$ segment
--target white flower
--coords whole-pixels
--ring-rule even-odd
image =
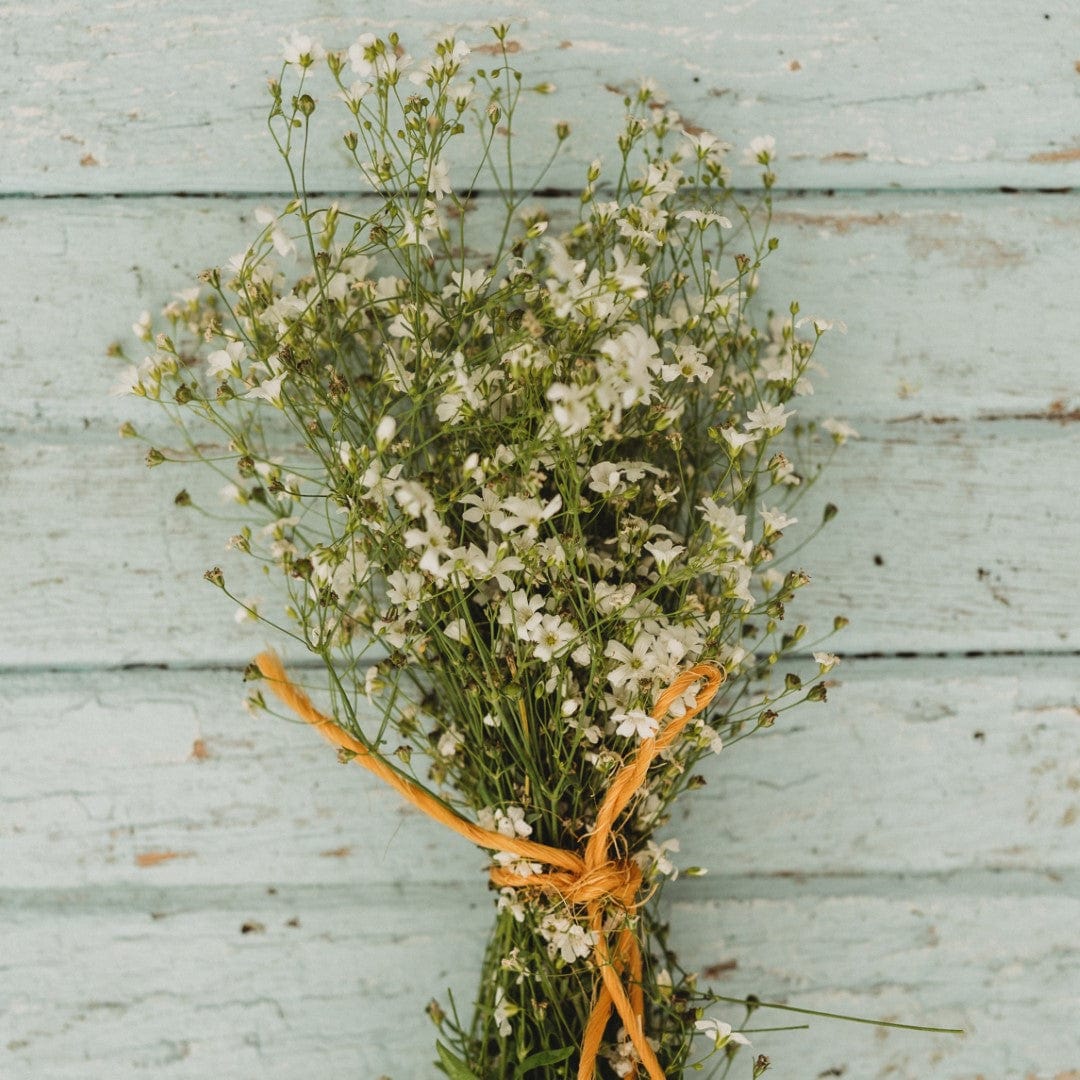
[[[297,64],[304,68],[310,67],[314,63],[325,58],[325,51],[318,43],[308,36],[294,32],[290,39],[281,41],[284,61],[288,64]]]
[[[796,328],[800,328],[810,322],[813,326],[816,334],[819,336],[831,330],[835,329],[842,334],[847,334],[847,326],[842,320],[828,319],[818,317],[804,316],[795,324]]]
[[[589,387],[572,386],[556,382],[549,387],[546,397],[552,404],[552,416],[565,437],[580,433],[589,426],[591,415],[589,404],[591,393]]]
[[[587,488],[602,495],[609,495],[617,493],[621,487],[622,475],[619,469],[613,464],[609,462],[601,462],[591,467],[589,471],[590,481]]]
[[[497,903],[497,911],[509,910],[516,922],[523,923],[525,916],[525,905],[518,897],[517,891],[509,887],[505,887],[500,890],[500,894]]]
[[[243,395],[246,399],[259,399],[264,400],[279,409],[283,408],[281,393],[281,383],[287,377],[287,373],[283,372],[270,379],[266,379]]]
[[[770,436],[777,434],[785,428],[788,418],[793,415],[793,411],[785,411],[781,404],[775,405],[763,405],[756,409],[748,411],[747,422],[744,426],[747,432],[764,431]]]
[[[436,199],[450,195],[453,189],[449,179],[448,165],[440,158],[432,162],[427,180],[427,189],[430,195]]]
[[[500,531],[510,533],[524,528],[526,537],[533,539],[537,537],[540,525],[554,515],[562,507],[562,497],[556,494],[549,502],[543,505],[537,499],[509,496],[501,502],[499,512],[493,519],[493,523]]]
[[[742,447],[755,441],[755,436],[752,434],[742,434],[737,432],[734,428],[729,426],[720,429],[720,435],[729,445],[733,451],[740,451]]]
[[[734,1032],[729,1024],[710,1018],[704,1018],[696,1021],[695,1027],[698,1032],[707,1036],[714,1040],[716,1049],[720,1049],[733,1044],[751,1046],[750,1042],[745,1036],[738,1032]]]
[[[296,249],[295,244],[277,223],[278,219],[273,210],[266,207],[260,207],[255,210],[254,215],[257,222],[264,226],[270,226],[270,236],[274,247],[278,254],[284,257],[295,254]]]
[[[706,496],[698,506],[702,511],[715,536],[737,542],[744,540],[746,520],[745,516],[737,515],[732,507],[718,505],[714,499]]]
[[[517,1007],[506,1003],[503,988],[498,986],[495,995],[493,1013],[493,1019],[497,1026],[499,1035],[504,1038],[510,1035],[512,1030],[508,1019],[519,1011]]]
[[[717,754],[721,753],[723,746],[723,742],[721,736],[710,726],[702,723],[699,728],[699,736],[703,742],[707,743],[713,753]]]
[[[676,214],[678,220],[688,220],[696,224],[703,230],[711,225],[718,225],[722,228],[728,229],[733,227],[732,222],[726,217],[717,213],[698,210],[684,210]]]
[[[382,450],[386,448],[393,439],[397,429],[396,419],[392,416],[386,415],[379,423],[376,428],[374,435],[374,439],[377,449]]]
[[[519,628],[519,636],[523,635],[536,644],[532,653],[543,662],[548,662],[566,653],[577,635],[575,627],[554,614],[543,614],[536,613],[523,628]]]
[[[703,383],[707,382],[713,374],[713,369],[705,363],[705,355],[692,345],[680,344],[673,349],[675,363],[663,365],[661,369],[661,378],[666,382],[671,382],[680,377],[689,380],[696,379]]]
[[[658,728],[658,721],[643,710],[632,710],[628,712],[616,712],[611,715],[611,720],[617,723],[616,735],[626,738],[636,736],[640,739],[646,739],[654,737]]]
[[[842,445],[848,438],[860,438],[859,433],[851,426],[845,422],[837,419],[830,418],[825,420],[821,423],[822,428],[830,433],[837,444]]]
[[[788,526],[797,523],[797,519],[786,515],[778,508],[767,508],[763,503],[758,512],[766,527],[766,531],[778,533]]]
[[[567,918],[546,914],[540,925],[539,932],[548,944],[548,953],[553,959],[558,953],[566,963],[572,963],[575,959],[589,957],[595,944],[596,935]]]
[[[678,852],[680,848],[679,840],[672,838],[658,844],[651,840],[647,841],[645,850],[637,853],[635,859],[645,871],[654,866],[657,872],[674,880],[678,877],[678,869],[667,857],[667,852]]]
[[[135,365],[128,365],[121,373],[116,384],[110,390],[111,396],[119,396],[130,395],[143,396],[145,392],[142,387],[141,380],[141,372],[139,367]]]
[[[743,164],[767,164],[774,158],[775,144],[775,138],[771,136],[760,136],[751,140],[748,148],[743,153]]]
[[[652,554],[661,572],[664,572],[679,555],[686,550],[685,546],[676,544],[670,539],[664,538],[659,540],[644,543],[644,548]]]
[[[498,809],[494,811],[494,822],[495,830],[507,837],[529,837],[533,831],[532,827],[524,820],[525,812],[521,806],[508,806],[506,810]]]
[[[656,667],[656,662],[652,653],[654,641],[651,635],[643,633],[638,636],[631,650],[615,640],[609,640],[605,648],[604,656],[619,662],[608,675],[608,681],[613,690],[619,691],[624,685],[634,689],[640,681],[649,677]]]
[[[245,345],[239,341],[232,341],[223,349],[210,353],[207,359],[207,374],[223,379],[230,376],[239,377],[241,373],[240,361],[245,357]]]
[[[632,583],[615,586],[607,582],[601,581],[594,586],[593,599],[598,612],[602,614],[611,614],[626,607],[632,600],[637,587]]]
[[[830,671],[840,662],[840,658],[834,654],[827,652],[822,651],[813,653],[813,660],[820,665],[820,673],[824,674]]]
[[[445,757],[453,757],[457,752],[463,743],[463,737],[455,726],[451,725],[440,737],[437,744],[437,749],[439,754]]]

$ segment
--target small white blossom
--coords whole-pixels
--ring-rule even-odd
[[[841,420],[831,418],[822,421],[821,427],[832,435],[835,442],[840,446],[850,438],[860,438],[859,433],[849,424]]]
[[[538,930],[547,943],[548,953],[553,958],[558,954],[567,963],[589,956],[596,942],[596,935],[568,918],[548,914],[544,917]]]
[[[773,160],[775,149],[775,138],[771,136],[760,136],[751,140],[750,144],[743,154],[743,164],[750,164],[758,163],[767,165]]]
[[[748,412],[745,429],[748,433],[763,431],[770,436],[778,434],[785,428],[788,418],[793,415],[793,411],[785,411],[782,405],[763,405]]]
[[[797,523],[797,518],[789,517],[778,508],[767,508],[763,503],[758,513],[766,527],[766,531],[778,533],[788,526]]]
[[[616,735],[626,738],[636,736],[640,739],[646,739],[654,737],[658,728],[658,720],[642,710],[632,710],[627,712],[617,712],[612,714],[611,720],[617,724]]]
[[[813,652],[813,659],[820,667],[820,673],[824,674],[830,671],[840,662],[840,658],[834,654],[823,651]]]
[[[743,1034],[733,1031],[729,1024],[707,1017],[696,1021],[695,1026],[698,1033],[703,1034],[714,1040],[716,1050],[727,1046],[736,1044],[750,1046],[750,1042]]]

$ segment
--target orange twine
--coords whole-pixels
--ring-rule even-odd
[[[612,1009],[618,1014],[651,1080],[666,1080],[660,1064],[644,1033],[641,950],[628,918],[640,905],[641,869],[633,859],[613,856],[615,822],[642,786],[654,758],[674,742],[687,724],[708,705],[725,679],[724,671],[708,663],[697,664],[681,673],[658,697],[651,714],[658,723],[664,719],[671,704],[696,682],[705,681],[691,707],[670,722],[654,737],[643,739],[635,756],[616,774],[604,798],[583,854],[488,830],[466,820],[370,750],[315,707],[305,693],[289,680],[276,653],[260,653],[254,662],[281,701],[314,727],[330,742],[355,754],[354,760],[382,780],[423,812],[482,848],[506,852],[556,868],[549,872],[523,876],[501,867],[491,868],[490,878],[497,886],[538,890],[557,895],[570,905],[584,905],[595,940],[593,957],[601,979],[583,1038],[578,1080],[594,1080],[598,1052]],[[604,921],[610,907],[624,914],[623,920],[610,943]]]

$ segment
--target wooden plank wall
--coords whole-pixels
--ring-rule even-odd
[[[815,580],[808,616],[850,615],[831,701],[722,756],[677,825],[685,859],[712,872],[669,890],[677,943],[721,993],[770,996],[805,1006],[966,1028],[964,1039],[813,1022],[811,1030],[759,1039],[781,1079],[1058,1080],[1080,1077],[1080,506],[1080,388],[1076,323],[1080,227],[1080,16],[1074,1],[768,0],[718,4],[505,0],[498,12],[474,0],[254,3],[41,0],[0,6],[0,537],[0,1073],[11,1080],[431,1078],[427,999],[449,987],[468,997],[490,911],[479,854],[449,845],[437,830],[334,761],[306,731],[241,712],[239,670],[264,638],[239,625],[200,572],[220,559],[227,525],[175,510],[171,494],[199,478],[142,470],[139,448],[115,438],[119,420],[150,421],[133,403],[106,396],[117,366],[102,354],[136,317],[245,244],[256,205],[282,201],[282,175],[263,128],[265,77],[276,71],[281,39],[298,27],[334,47],[396,25],[418,53],[448,27],[476,43],[495,14],[510,19],[528,77],[560,88],[530,105],[538,161],[552,119],[571,118],[576,138],[548,184],[572,188],[619,116],[621,91],[654,74],[684,115],[739,145],[771,133],[779,146],[781,252],[769,270],[769,288],[851,328],[828,343],[829,376],[806,409],[844,417],[861,431],[813,497],[838,502],[843,516],[803,557]],[[354,178],[329,149],[320,158],[321,187],[349,191]]]

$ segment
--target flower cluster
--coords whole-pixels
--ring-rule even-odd
[[[610,776],[657,727],[651,700],[686,666],[705,658],[729,676],[709,723],[698,717],[654,769],[622,833],[648,879],[675,875],[676,842],[651,839],[699,759],[777,718],[779,709],[825,692],[789,673],[780,692],[762,689],[764,676],[802,642],[807,628],[782,629],[785,607],[810,578],[799,569],[776,569],[794,501],[816,474],[813,426],[798,421],[797,398],[812,392],[815,349],[829,322],[755,313],[760,266],[777,244],[769,235],[772,141],[755,141],[751,158],[765,168],[759,202],[742,206],[730,186],[729,145],[684,123],[649,83],[628,97],[613,168],[590,164],[580,197],[538,204],[504,164],[523,83],[508,61],[466,76],[467,46],[448,38],[421,64],[396,39],[364,34],[346,51],[328,51],[302,35],[285,43],[285,69],[271,85],[271,128],[294,179],[323,97],[340,99],[350,126],[342,138],[370,194],[319,207],[299,182],[283,211],[259,210],[257,240],[166,308],[161,333],[144,318],[135,329],[155,350],[123,375],[119,389],[160,403],[188,434],[189,453],[230,463],[225,494],[246,518],[229,545],[281,571],[294,636],[325,662],[340,723],[419,778],[414,751],[428,764],[425,782],[497,832],[573,848],[587,835]],[[551,1020],[560,996],[590,997],[591,934],[572,909],[504,888],[498,899],[504,944],[481,992],[477,1021],[457,1041],[464,1058],[489,1078],[537,1041],[537,1008]],[[695,1013],[655,1006],[655,1038],[673,1070],[687,1061]],[[627,1075],[630,1044],[613,1030],[607,1053],[615,1075]],[[224,433],[228,448],[204,454],[206,423]],[[835,421],[822,426],[834,445],[856,433]],[[375,729],[357,719],[365,700],[382,715]],[[466,169],[453,149],[470,141],[478,158]],[[520,874],[540,872],[539,865],[497,854]],[[580,1001],[563,1021],[569,1046]],[[837,659],[818,653],[823,674]],[[556,154],[570,131],[558,126]]]

